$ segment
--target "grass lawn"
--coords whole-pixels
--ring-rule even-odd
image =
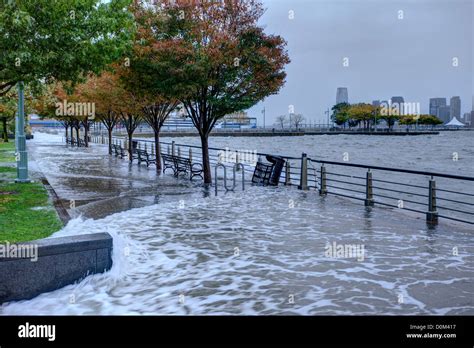
[[[26,183],[18,184],[13,182],[16,175],[16,168],[0,166],[0,243],[7,242],[13,243],[33,240],[46,237],[59,230],[63,226],[56,212],[49,199],[48,193],[41,183]],[[14,142],[12,143],[0,143],[0,162],[14,162]],[[12,151],[11,155],[8,153]]]
[[[13,162],[15,159],[15,145],[14,141],[10,141],[7,143],[0,142],[0,162]]]

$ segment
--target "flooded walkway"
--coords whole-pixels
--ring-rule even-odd
[[[114,238],[114,265],[111,271],[89,277],[80,283],[41,295],[31,300],[6,304],[0,307],[0,314],[299,314],[307,315],[322,314],[474,314],[474,242],[470,227],[443,223],[428,229],[423,217],[381,208],[365,208],[358,203],[335,197],[321,198],[315,191],[303,192],[287,187],[271,188],[249,187],[244,191],[217,196],[209,195],[198,185],[166,175],[157,177],[153,169],[109,157],[104,146],[94,145],[89,149],[70,149],[56,139],[41,135],[29,145],[38,166],[63,200],[75,200],[76,208],[69,211],[76,217],[56,236],[103,232],[110,232]],[[345,252],[335,252],[340,245]]]

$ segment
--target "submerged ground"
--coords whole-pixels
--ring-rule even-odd
[[[244,191],[216,196],[196,183],[175,179],[169,175],[157,177],[153,170],[110,157],[105,147],[96,145],[88,149],[67,148],[58,137],[39,134],[28,144],[34,160],[32,171],[42,171],[59,195],[69,207],[73,220],[55,236],[83,233],[110,232],[114,237],[114,266],[110,272],[92,276],[81,282],[30,300],[5,304],[0,309],[1,314],[336,314],[474,314],[474,242],[471,229],[463,225],[442,223],[435,228],[428,228],[422,216],[376,207],[369,210],[359,203],[330,196],[321,198],[316,191],[302,192],[292,187],[267,188],[249,187]],[[364,255],[327,255],[327,245],[363,246]]]

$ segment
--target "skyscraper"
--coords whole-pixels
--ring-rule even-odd
[[[345,87],[340,87],[338,88],[337,89],[336,100],[336,104],[345,103],[349,103],[348,96],[348,89]]]
[[[456,117],[459,121],[459,119],[461,115],[461,100],[459,96],[455,96],[451,98],[450,103],[450,114],[451,118]]]
[[[391,99],[391,104],[393,109],[394,105],[394,104],[398,104],[399,115],[404,115],[405,110],[404,109],[404,98],[401,96],[393,96]]]
[[[438,108],[441,107],[445,107],[447,104],[447,102],[446,98],[430,98],[429,109],[429,113],[431,114],[429,115],[438,116]]]
[[[450,113],[451,109],[450,106],[439,106],[437,110],[437,115],[436,115],[443,123],[447,123],[451,120],[451,116]]]

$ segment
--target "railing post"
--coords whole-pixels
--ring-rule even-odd
[[[167,148],[167,154],[170,155],[170,146],[168,143]]]
[[[189,148],[189,160],[191,164],[192,162],[192,148]]]
[[[322,196],[327,195],[327,179],[326,168],[323,163],[323,165],[321,167],[321,182],[319,194]]]
[[[180,147],[177,147],[177,151],[178,157],[181,157],[181,154]]]
[[[153,144],[150,144],[151,155],[154,156],[154,151],[155,147],[154,144],[156,143],[151,143]]]
[[[437,202],[436,197],[436,183],[433,177],[432,176],[429,182],[429,194],[428,211],[426,215],[426,217],[427,223],[436,225],[438,222]]]
[[[308,190],[307,162],[307,154],[305,153],[302,154],[301,163],[300,183],[300,184],[298,187],[298,189],[303,190]]]
[[[236,151],[235,164],[236,164],[240,163],[239,159],[239,155],[238,151]],[[237,166],[236,169],[236,171],[239,171],[240,169],[241,168]]]
[[[290,168],[290,164],[288,160],[287,160],[285,164],[285,185],[291,185],[291,179]]]
[[[173,156],[175,156],[175,141],[172,141],[171,148],[172,157]]]
[[[372,171],[371,173],[370,168],[367,172],[366,177],[366,193],[365,206],[372,206],[374,205],[373,192]]]

